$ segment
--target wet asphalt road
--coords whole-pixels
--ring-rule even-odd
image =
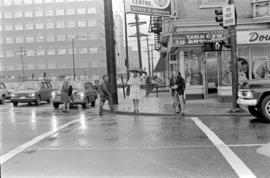
[[[230,164],[213,143],[207,134],[199,128],[192,118],[186,117],[129,116],[106,114],[98,117],[96,108],[91,108],[84,110],[73,108],[70,113],[64,113],[60,110],[54,110],[50,104],[44,104],[39,107],[24,105],[14,108],[9,102],[4,105],[0,105],[1,127],[1,158],[12,155],[9,159],[1,163],[2,178],[44,178],[111,177],[152,177],[219,178],[233,178],[239,176]],[[255,177],[270,178],[270,155],[260,154],[256,151],[265,144],[270,143],[270,124],[260,122],[252,117],[231,117],[210,116],[197,118],[221,140],[226,144],[229,148],[247,167]],[[13,155],[11,151],[18,151],[18,146],[26,146],[22,150]],[[23,145],[31,141],[30,145]]]

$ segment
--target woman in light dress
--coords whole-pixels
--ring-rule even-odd
[[[133,71],[130,76],[129,81],[128,79],[128,83],[130,86],[130,93],[129,98],[133,100],[134,112],[139,112],[139,108],[138,110],[139,104],[139,100],[143,97],[143,93],[140,88],[141,83],[142,85],[142,80],[139,73],[137,71]]]

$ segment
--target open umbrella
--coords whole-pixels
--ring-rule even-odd
[[[132,72],[145,73],[145,74],[148,73],[144,70],[139,68],[131,68],[126,70],[129,72]]]

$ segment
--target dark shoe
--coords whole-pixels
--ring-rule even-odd
[[[186,114],[182,111],[180,114],[183,116]]]
[[[175,115],[179,114],[179,112],[175,112]]]

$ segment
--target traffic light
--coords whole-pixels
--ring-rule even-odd
[[[221,51],[222,49],[222,45],[224,44],[220,41],[216,41],[218,42],[205,42],[202,47],[202,51],[206,52]]]
[[[225,29],[227,29],[227,27],[224,27],[223,24],[223,8],[218,8],[214,10],[216,11],[215,12],[216,18],[215,16],[215,21],[219,23],[219,25]]]

